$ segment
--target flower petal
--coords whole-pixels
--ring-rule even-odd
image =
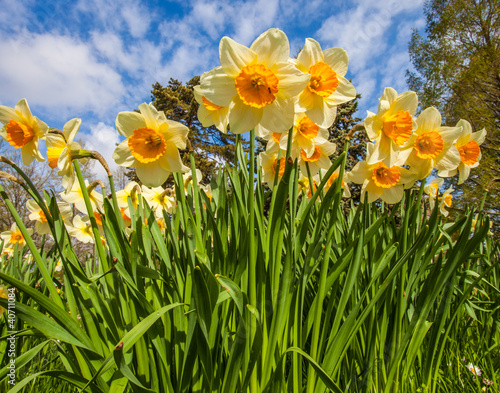
[[[135,129],[144,128],[146,127],[146,123],[144,117],[140,113],[126,111],[118,113],[115,123],[118,132],[127,138],[130,137]]]
[[[229,106],[233,98],[237,93],[234,79],[228,76],[224,71],[222,67],[217,67],[207,73],[201,84],[201,90],[204,97],[216,105],[227,107]]]
[[[18,122],[22,122],[22,120],[17,114],[15,109],[7,106],[0,105],[0,123],[5,124],[9,123],[10,119]]]
[[[112,157],[118,165],[126,167],[137,167],[138,162],[132,154],[130,149],[128,145],[128,139],[126,139],[117,146],[114,151]]]
[[[329,128],[333,124],[336,115],[337,107],[328,105],[326,101],[321,96],[313,94],[314,104],[312,108],[306,111],[307,116],[311,119],[314,123],[323,128]]]
[[[252,50],[236,42],[228,37],[223,37],[220,42],[219,49],[220,60],[222,68],[227,76],[234,78],[240,73],[242,68],[256,61],[257,59],[257,54]]]
[[[294,103],[292,98],[287,100],[275,100],[272,104],[267,106],[263,108],[263,114],[260,123],[263,127],[274,132],[280,133],[286,131],[293,126],[294,116]]]
[[[240,98],[236,96],[231,103],[229,107],[229,115],[230,131],[236,134],[240,134],[249,131],[255,127],[261,120],[263,115],[263,108],[254,108],[243,103]]]
[[[257,59],[258,63],[262,63],[268,67],[272,67],[275,63],[288,61],[290,51],[288,38],[283,31],[275,28],[271,28],[259,36],[252,44],[250,48],[253,51],[257,54]]]
[[[441,122],[442,120],[440,112],[434,107],[427,108],[418,116],[417,121],[418,129],[417,127],[416,133],[419,134],[426,132],[434,131],[437,128],[441,126]]]
[[[347,71],[348,67],[348,57],[347,53],[344,49],[336,47],[338,48],[330,48],[323,51],[324,57],[324,61],[335,71],[338,76],[344,77]]]
[[[320,44],[315,40],[311,38],[307,38],[304,46],[301,51],[297,57],[297,64],[300,65],[304,72],[308,71],[310,67],[318,62],[325,60]]]
[[[67,144],[71,144],[74,138],[80,127],[81,123],[81,119],[76,118],[69,120],[63,127],[63,133],[66,139]]]
[[[136,173],[138,177],[144,185],[151,187],[155,187],[160,185],[164,183],[167,179],[171,173],[162,168],[159,163],[159,160],[153,163],[149,163],[148,165],[140,165],[136,167]]]
[[[302,72],[292,64],[283,62],[276,64],[272,67],[272,70],[279,79],[277,98],[282,99],[287,99],[296,96],[305,89],[310,79],[310,75]]]
[[[352,83],[343,77],[338,76],[339,84],[335,90],[326,100],[329,105],[339,105],[346,102],[353,100],[356,96],[356,91]]]
[[[165,124],[164,122],[161,127],[160,125],[160,130],[166,138],[168,143],[175,145],[179,149],[186,149],[186,143],[187,137],[189,130],[186,126],[178,122],[172,121],[167,119]],[[163,124],[168,125],[168,127],[163,126]]]
[[[397,113],[400,111],[408,111],[411,116],[414,115],[418,105],[418,98],[416,93],[412,91],[408,91],[399,95],[396,99],[391,106],[391,110],[393,113]]]

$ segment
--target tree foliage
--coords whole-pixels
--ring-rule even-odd
[[[461,190],[458,200],[460,206],[468,202],[478,202],[486,189],[491,190],[485,205],[489,211],[498,212],[500,204],[500,199],[498,195],[500,173],[498,164],[500,159],[500,3],[496,0],[430,0],[425,3],[424,10],[427,19],[425,35],[414,30],[409,47],[410,57],[415,71],[407,71],[407,82],[410,88],[418,93],[421,107],[435,106],[443,115],[443,122],[450,126],[455,125],[460,118],[471,122],[474,132],[486,127],[487,135],[485,143],[481,146],[482,158],[478,169],[473,169],[469,178],[462,186],[455,187]]]

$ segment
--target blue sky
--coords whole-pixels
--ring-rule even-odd
[[[288,35],[292,57],[308,37],[316,39],[323,49],[340,46],[348,52],[350,60],[348,76],[361,96],[359,117],[364,117],[367,109],[374,111],[385,86],[392,86],[399,92],[406,91],[405,72],[410,66],[407,48],[412,29],[424,28],[423,0],[338,0],[297,0],[218,1],[198,0],[189,1],[77,0],[0,0],[0,105],[14,106],[21,97],[27,99],[33,113],[52,127],[60,127],[73,116],[83,118],[79,135],[89,148],[99,150],[113,166],[111,155],[119,138],[113,122],[119,111],[132,110],[140,104],[151,100],[151,85],[157,81],[165,85],[170,77],[185,81],[219,65],[218,46],[221,37],[226,35],[247,46],[261,33],[271,27],[280,28]]]

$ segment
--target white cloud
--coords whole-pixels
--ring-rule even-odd
[[[84,141],[85,149],[98,151],[103,157],[112,171],[116,170],[118,166],[111,157],[117,145],[120,141],[120,136],[117,130],[113,127],[107,125],[102,122],[90,126],[90,133],[78,133],[79,137]],[[103,167],[98,163],[95,164],[94,169],[100,180],[107,180],[107,174]]]

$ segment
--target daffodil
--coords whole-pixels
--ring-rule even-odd
[[[276,171],[278,171],[278,182],[283,175],[285,171],[286,163],[286,152],[282,150],[280,155],[278,150],[274,152],[270,151],[263,152],[259,154],[260,165],[262,169],[263,182],[268,184],[269,188],[273,186],[276,174]],[[279,163],[278,162],[278,156],[280,156]]]
[[[312,156],[315,152],[317,145],[323,145],[328,142],[328,138],[329,134],[327,129],[320,127],[310,120],[308,116],[303,112],[296,114],[294,124],[292,135],[292,139],[291,154],[292,158],[297,158],[303,153],[307,157]],[[288,133],[284,133],[280,140],[280,148],[286,151],[288,142]],[[333,144],[329,147],[335,151],[337,145]]]
[[[340,173],[340,168],[337,168],[332,174],[326,183],[323,189],[325,193],[334,185],[338,178]],[[351,194],[349,188],[346,184],[346,179],[348,179],[347,175],[345,172],[342,180],[341,187],[343,194],[343,198],[350,198]],[[318,174],[313,178],[315,183],[319,184],[324,176],[322,175],[323,170],[320,169]]]
[[[86,244],[89,243],[94,243],[94,239],[90,222],[89,216],[87,214],[83,218],[77,214],[73,219],[72,226],[67,225],[68,234],[72,237],[74,237],[81,242]]]
[[[193,180],[192,172],[190,169],[189,171],[183,174],[183,184],[185,195],[189,195],[188,194],[189,185],[192,185],[192,178]],[[203,176],[201,171],[198,169],[196,169],[196,180],[198,185],[199,185],[201,181]]]
[[[460,155],[460,162],[457,168],[450,170],[443,170],[438,173],[439,176],[448,177],[454,176],[458,169],[459,175],[458,184],[461,184],[469,177],[470,169],[477,167],[482,156],[480,146],[484,141],[486,136],[486,131],[484,128],[481,130],[473,133],[471,125],[468,121],[462,119],[457,123],[456,127],[462,127],[462,131],[454,145],[457,149]]]
[[[25,246],[26,242],[20,229],[18,228],[16,223],[13,223],[9,231],[5,231],[0,234],[1,239],[4,241],[4,247],[13,248],[17,243],[20,249]],[[31,236],[33,232],[33,229],[27,227],[27,233]]]
[[[169,189],[165,189],[161,187],[150,188],[143,186],[142,189],[142,195],[146,200],[148,204],[155,212],[155,216],[159,218],[163,217],[163,211],[166,211],[168,213],[173,213],[176,205],[175,197],[174,199],[173,195],[173,191]]]
[[[75,182],[70,190],[60,194],[61,198],[66,202],[70,204],[74,204],[77,210],[84,214],[88,214],[85,203],[82,190],[78,182]],[[93,211],[102,210],[103,202],[103,198],[102,194],[96,191],[95,187],[97,183],[93,183],[89,186],[88,180],[85,180],[85,185],[89,194],[90,203]]]
[[[62,135],[57,133],[48,133],[45,139],[49,164],[50,168],[59,168],[58,175],[62,177],[62,185],[66,190],[70,190],[74,184],[75,174],[72,163],[73,158],[71,154],[71,150],[81,150],[81,145],[73,141],[78,131],[81,124],[81,119],[76,118],[69,121],[63,126]],[[79,160],[81,163],[85,163],[87,159],[83,158]]]
[[[368,111],[368,115],[364,121],[365,129],[370,140],[376,142],[376,146],[368,164],[372,164],[383,160],[389,167],[393,165],[396,160],[396,155],[400,152],[400,147],[407,143],[417,126],[417,124],[413,117],[415,113],[418,103],[418,99],[416,93],[411,91],[399,94],[393,88],[387,87],[379,100],[378,110],[378,114]]]
[[[321,169],[327,170],[331,167],[331,162],[329,157],[334,153],[336,149],[336,145],[333,143],[326,141],[322,143],[315,144],[312,154],[308,155],[304,149],[301,149],[298,161],[301,171],[304,174],[308,173],[307,170],[308,165],[311,175],[315,175]]]
[[[0,285],[0,297],[6,299],[8,299],[8,294],[9,296],[8,290],[4,285]],[[0,307],[0,317],[2,317],[3,313],[7,310],[1,306]]]
[[[24,165],[28,165],[35,159],[41,162],[45,160],[39,151],[38,144],[40,139],[44,138],[48,131],[48,126],[36,117],[32,115],[26,99],[22,99],[12,108],[0,105],[0,123],[5,124],[0,130],[0,135],[16,149],[20,148],[22,153],[22,157]]]
[[[446,208],[450,208],[452,204],[452,195],[451,193],[455,190],[451,187],[446,191],[445,191],[440,199],[439,210],[440,208],[440,213],[445,217],[447,217],[449,213],[446,209]]]
[[[437,198],[439,190],[439,187],[443,184],[444,180],[441,178],[434,178],[434,179],[424,186],[424,191],[429,197],[429,205],[431,209],[433,209],[435,204],[435,199]]]
[[[137,182],[131,181],[123,189],[116,192],[116,196],[117,202],[123,217],[125,221],[130,221],[130,211],[128,201],[129,197],[131,202],[134,209],[138,206],[139,202],[139,198],[138,194],[142,193],[141,188]]]
[[[341,48],[330,48],[322,51],[320,44],[312,38],[307,38],[304,46],[294,62],[298,69],[310,76],[309,82],[298,97],[297,105],[301,110],[306,111],[307,116],[320,127],[327,128],[333,124],[336,114],[336,106],[356,98],[356,92],[354,86],[343,76],[346,74],[348,66],[348,54]]]
[[[153,104],[139,104],[140,113],[132,112],[119,112],[116,121],[116,126],[118,130],[126,139],[118,145],[113,154],[113,159],[121,166],[135,168],[138,177],[145,186],[155,187],[164,183],[172,172],[184,173],[189,169],[182,164],[178,149],[185,149],[189,129],[180,123],[168,120],[163,112],[157,111]]]
[[[347,180],[362,185],[361,198],[363,201],[365,193],[368,193],[368,202],[370,203],[380,198],[387,203],[394,204],[400,201],[404,193],[405,186],[414,184],[415,178],[415,174],[401,166],[401,162],[396,162],[396,165],[389,167],[382,161],[372,164],[367,163],[375,147],[372,143],[367,143],[367,160],[358,162],[349,174],[346,176]]]
[[[294,97],[304,89],[309,81],[310,77],[297,69],[289,60],[289,44],[288,39],[282,30],[272,28],[260,35],[248,48],[227,37],[223,37],[220,42],[219,49],[221,65],[205,74],[201,84],[202,95],[213,104],[223,107],[229,107],[229,126],[231,132],[239,134],[249,131],[260,124],[265,128],[274,132],[285,132],[293,125],[294,107]]]
[[[454,145],[462,130],[462,127],[445,127],[441,126],[441,115],[436,108],[431,107],[424,110],[417,118],[417,128],[402,148],[399,154],[402,157],[408,157],[406,162],[417,176],[417,180],[421,180],[429,176],[434,168],[440,171],[449,171],[457,168],[460,162],[460,154],[458,150]]]
[[[49,227],[46,215],[39,205],[37,204],[35,200],[31,199],[26,202],[27,207],[30,212],[29,219],[35,222],[35,229],[38,234],[42,235],[51,233],[50,227]],[[58,207],[62,218],[64,222],[69,222],[72,212],[71,206],[64,202],[57,202]]]
[[[193,87],[195,98],[199,105],[199,108],[197,114],[198,119],[203,127],[209,127],[213,125],[220,131],[227,134],[227,129],[229,122],[229,108],[220,106],[213,103],[203,96],[199,85]],[[202,81],[205,74],[201,78]]]

